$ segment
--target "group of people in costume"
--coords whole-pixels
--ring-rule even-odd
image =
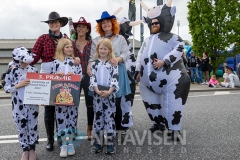
[[[14,66],[10,69],[5,78],[6,82],[4,87],[5,91],[12,94],[13,108],[13,117],[18,129],[19,141],[23,150],[22,160],[32,160],[36,159],[35,146],[38,142],[38,105],[29,105],[23,104],[23,98],[21,93],[24,93],[24,86],[29,85],[30,80],[26,78],[26,72],[38,72],[34,66],[40,59],[42,60],[40,73],[56,74],[59,76],[76,74],[81,75],[81,83],[80,92],[83,88],[85,99],[85,103],[87,110],[87,138],[95,140],[92,149],[95,153],[101,152],[104,144],[106,147],[106,154],[114,154],[114,140],[116,136],[116,130],[121,130],[121,134],[126,134],[129,128],[133,126],[132,106],[136,87],[136,80],[139,81],[140,93],[147,112],[153,125],[150,129],[152,131],[168,129],[173,141],[176,137],[175,134],[180,134],[180,131],[184,109],[190,86],[190,80],[181,59],[183,53],[184,43],[180,36],[170,33],[174,22],[175,7],[171,7],[171,0],[166,4],[149,9],[141,0],[141,5],[147,12],[147,17],[143,19],[148,25],[151,34],[143,43],[136,60],[130,43],[128,39],[132,34],[131,32],[132,26],[140,24],[142,21],[131,22],[128,18],[117,18],[116,13],[111,15],[106,11],[102,12],[101,18],[97,20],[96,32],[100,35],[92,40],[91,35],[91,23],[87,22],[85,18],[81,17],[77,22],[71,22],[75,31],[75,38],[71,39],[63,36],[60,29],[68,23],[68,17],[62,17],[56,12],[51,12],[47,21],[42,21],[48,24],[50,33],[41,35],[37,40],[31,52],[24,47],[18,47],[14,49],[13,54]],[[54,127],[61,142],[60,158],[75,154],[73,142],[77,132],[78,106],[44,106],[44,120],[47,136],[47,140],[46,151],[54,151]],[[103,144],[102,138],[104,133],[107,138],[107,143]],[[66,134],[70,138],[66,141]]]

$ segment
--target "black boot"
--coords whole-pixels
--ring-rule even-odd
[[[149,130],[153,133],[157,130],[164,131],[165,130],[165,126],[162,124],[154,124]]]
[[[54,147],[53,145],[54,143],[54,119],[50,119],[52,120],[45,120],[45,125],[47,136],[47,141],[46,150],[49,151],[53,151]]]
[[[107,145],[106,152],[104,153],[109,154],[114,154],[115,153],[114,144],[114,138],[112,133],[107,133]]]

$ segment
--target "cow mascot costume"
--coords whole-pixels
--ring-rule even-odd
[[[138,54],[136,67],[136,71],[139,71],[137,78],[140,82],[139,89],[147,112],[153,124],[152,128],[150,128],[151,132],[158,130],[164,131],[165,127],[168,129],[168,134],[172,140],[179,140],[178,135],[180,135],[180,130],[184,111],[184,107],[187,99],[190,87],[190,79],[183,64],[181,56],[182,56],[184,48],[184,43],[181,37],[170,32],[174,23],[176,8],[171,6],[172,0],[168,0],[166,4],[153,7],[154,8],[148,8],[141,0],[141,4],[144,10],[147,11],[147,17],[144,17],[144,21],[148,24],[151,34],[143,43]],[[158,30],[153,31],[158,27]]]

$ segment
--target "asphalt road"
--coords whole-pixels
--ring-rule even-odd
[[[149,130],[151,123],[146,112],[139,95],[136,95],[133,108],[134,125],[128,133],[124,142],[120,145],[116,140],[116,153],[113,155],[106,155],[103,153],[96,154],[91,152],[91,142],[85,139],[77,143],[76,151],[76,155],[64,159],[89,159],[93,160],[97,159],[132,160],[157,160],[161,159],[165,160],[169,159],[173,160],[182,159],[186,160],[205,159],[227,160],[240,159],[240,142],[240,129],[239,125],[240,115],[240,91],[220,91],[218,92],[191,92],[186,105],[182,129],[183,137],[180,142],[177,143],[167,140],[168,137],[164,133],[150,134]],[[22,151],[17,140],[17,130],[12,118],[11,109],[11,103],[10,99],[0,99],[0,146],[1,160],[16,160],[21,158]],[[45,151],[46,136],[43,121],[43,108],[40,107],[39,121],[40,143],[37,147],[36,150],[39,160],[55,160],[62,159],[59,157],[60,147],[56,142],[55,145],[55,150],[52,152]],[[86,109],[84,104],[84,100],[81,100],[79,111],[78,127],[79,131],[86,133]]]

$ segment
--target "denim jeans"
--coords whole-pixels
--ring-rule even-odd
[[[198,68],[196,67],[190,67],[191,77],[191,82],[194,82],[194,73],[196,77],[196,82],[199,83],[200,83],[199,80]]]
[[[199,83],[202,83],[203,81],[203,75],[201,69],[198,68],[199,81]]]

